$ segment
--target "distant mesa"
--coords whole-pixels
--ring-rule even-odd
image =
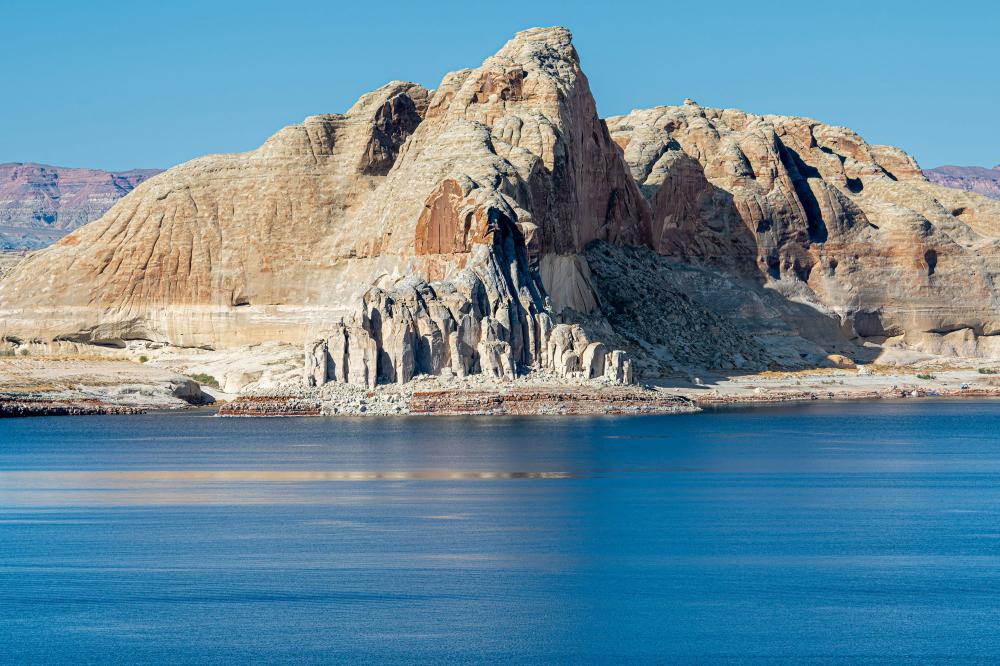
[[[162,171],[155,169],[138,169],[120,172],[110,172],[96,169],[59,167],[33,163],[2,163],[0,167],[0,250],[21,249],[37,249],[48,245],[71,231],[100,217],[118,200],[129,193],[139,184]]]
[[[996,199],[1000,199],[1000,164],[991,169],[980,167],[944,166],[923,171],[929,181],[937,184],[980,194]]]

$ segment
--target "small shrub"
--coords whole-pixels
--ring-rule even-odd
[[[192,379],[200,384],[216,388],[220,388],[220,386],[217,379],[210,375],[203,373],[198,373],[196,374],[190,375],[191,379]]]
[[[917,378],[919,379],[926,380],[932,380],[936,378],[935,375],[928,373],[920,373],[922,374],[917,374]]]
[[[1000,373],[997,368],[980,367],[978,370],[979,374],[988,375],[994,375]]]
[[[140,355],[138,359],[140,363],[144,363],[148,362],[149,358],[145,355]]]

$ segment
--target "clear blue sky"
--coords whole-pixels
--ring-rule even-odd
[[[359,95],[392,79],[414,80],[434,88],[446,71],[477,65],[518,30],[537,25],[566,25],[572,30],[602,116],[693,98],[703,105],[735,107],[754,112],[804,115],[856,129],[871,142],[900,145],[927,167],[948,164],[991,166],[1000,162],[1000,3],[993,0],[785,2],[767,0],[561,2],[498,0],[493,2],[299,1],[91,1],[0,0],[0,159],[116,169],[170,166],[206,153],[248,150],[281,127],[313,114],[346,110]]]

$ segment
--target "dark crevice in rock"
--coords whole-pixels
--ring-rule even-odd
[[[928,277],[933,276],[936,270],[938,259],[937,251],[930,249],[924,253],[924,260],[927,267],[927,273]]]
[[[805,212],[809,239],[816,243],[822,243],[827,240],[828,234],[819,203],[808,182],[810,178],[821,178],[820,172],[814,167],[805,163],[795,151],[778,141],[780,159],[791,176],[795,192]]]

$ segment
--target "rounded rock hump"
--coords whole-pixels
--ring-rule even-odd
[[[29,258],[0,284],[1,333],[89,342],[141,338],[188,346],[229,346],[269,340],[297,340],[311,326],[319,326],[331,311],[343,311],[366,289],[372,273],[386,270],[378,255],[358,256],[354,249],[366,228],[351,219],[391,168],[408,136],[418,127],[427,108],[428,91],[415,83],[394,82],[364,96],[347,114],[313,116],[279,131],[256,150],[245,153],[206,156],[178,166],[140,185],[99,219],[64,238],[61,242]]]

